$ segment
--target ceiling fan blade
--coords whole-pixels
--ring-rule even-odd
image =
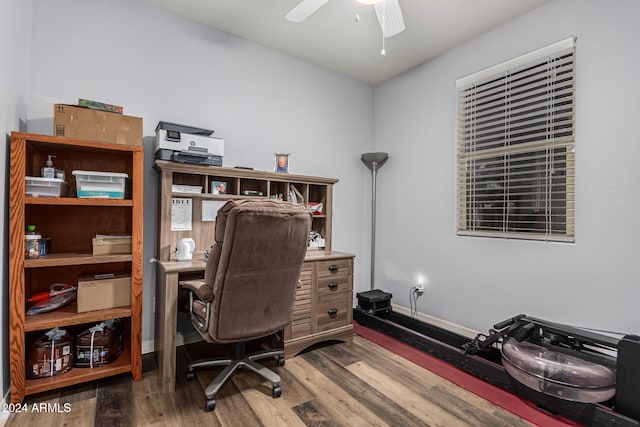
[[[386,38],[391,37],[405,30],[405,25],[401,9],[400,10],[399,0],[384,0],[374,5],[375,10],[378,20],[383,31],[383,36]],[[384,17],[384,26],[383,23],[383,15]]]
[[[319,9],[330,0],[302,0],[284,17],[291,22],[299,23],[303,21]]]

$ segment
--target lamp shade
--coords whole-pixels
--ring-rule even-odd
[[[368,153],[361,154],[361,159],[364,164],[372,171],[374,168],[378,169],[385,163],[388,158],[388,153],[380,152],[372,152]]]

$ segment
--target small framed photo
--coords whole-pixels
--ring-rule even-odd
[[[215,195],[219,195],[226,194],[226,186],[227,186],[226,182],[213,181],[211,184],[211,194]]]
[[[290,165],[290,153],[276,153],[275,155],[274,168],[274,172],[285,173],[289,173]]]

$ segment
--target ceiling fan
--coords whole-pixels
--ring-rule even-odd
[[[383,33],[384,38],[391,37],[405,30],[405,25],[399,3],[399,0],[356,0],[360,3],[367,5],[373,5],[381,28]],[[330,0],[301,0],[285,17],[287,20],[298,23],[302,22],[328,2]],[[356,20],[360,19],[356,14]]]

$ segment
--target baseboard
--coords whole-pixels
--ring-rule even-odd
[[[197,342],[202,340],[202,338],[197,331],[190,331],[183,333],[178,331],[176,334],[176,346],[180,346]],[[144,354],[151,353],[155,351],[155,341],[153,340],[142,342],[142,353]]]
[[[446,330],[470,338],[474,338],[479,332],[451,322],[435,317],[418,312],[414,317],[417,319]],[[411,310],[405,307],[393,304],[392,305],[392,309],[397,312],[407,316],[412,317]]]
[[[418,312],[415,317],[420,320],[430,324],[461,335],[470,338],[474,338],[479,332],[445,320]],[[176,334],[176,346],[180,346],[197,342],[202,340],[202,338],[197,331],[190,331],[182,332],[178,331]],[[155,352],[155,341],[153,340],[142,342],[142,353],[145,354]],[[404,315],[411,316],[411,312],[408,308],[393,304],[392,305],[393,310]]]

